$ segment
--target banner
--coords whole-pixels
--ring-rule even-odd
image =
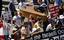
[[[30,38],[27,39],[32,40],[64,40],[64,28],[60,29],[54,30],[53,31],[43,32],[30,37]]]

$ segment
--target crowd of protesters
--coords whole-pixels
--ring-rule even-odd
[[[34,6],[36,9],[37,10],[41,10],[38,12],[40,12],[44,13],[42,12],[46,11],[48,15],[47,16],[48,20],[44,22],[41,17],[36,17],[38,18],[34,19],[31,14],[29,17],[30,18],[25,17],[20,15],[20,12],[19,12],[21,8],[26,6],[27,5],[23,3],[25,3],[25,0],[18,2],[18,8],[16,9],[13,1],[9,3],[9,7],[7,8],[5,8],[5,13],[2,14],[0,18],[0,31],[1,29],[0,34],[0,40],[11,40],[11,38],[17,40],[21,40],[25,39],[26,36],[30,34],[35,32],[42,31],[43,32],[57,29],[62,28],[64,28],[64,2],[63,4],[62,0],[52,0],[46,1],[47,0],[44,1],[40,0],[36,1],[38,0],[33,0],[33,2],[32,2]],[[45,10],[45,9],[46,9],[47,10]]]

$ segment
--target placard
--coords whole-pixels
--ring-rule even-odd
[[[64,40],[64,28],[60,29],[59,29],[51,31],[43,32],[34,36],[31,36],[31,40]]]

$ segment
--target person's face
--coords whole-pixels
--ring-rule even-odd
[[[17,15],[20,15],[20,12],[17,12]]]

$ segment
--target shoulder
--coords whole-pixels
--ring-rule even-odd
[[[16,16],[12,17],[15,18],[16,18]]]
[[[22,5],[21,1],[19,4],[20,5]]]
[[[46,27],[51,27],[53,25],[50,24]]]
[[[14,16],[13,19],[14,20],[18,17]]]

